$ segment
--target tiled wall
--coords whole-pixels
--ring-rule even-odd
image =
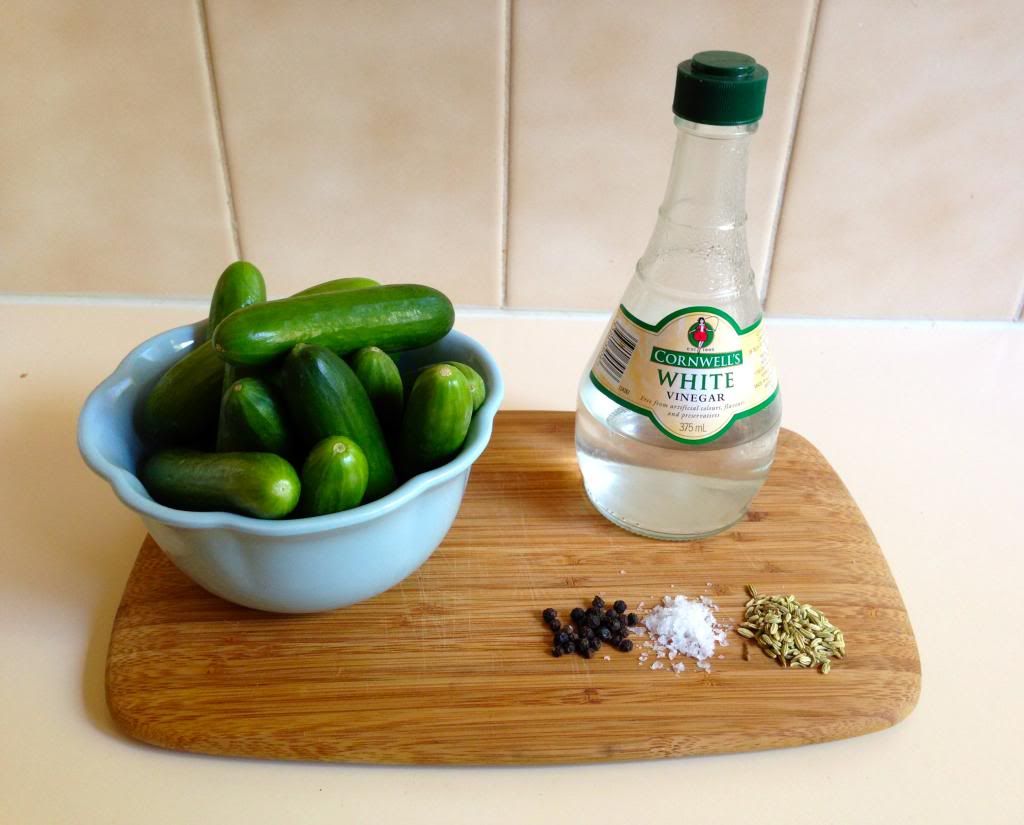
[[[239,254],[259,264],[276,295],[343,273],[433,283],[462,305],[527,310],[607,310],[613,305],[647,240],[668,170],[674,136],[670,106],[676,62],[704,47],[752,52],[771,72],[765,119],[754,144],[748,199],[751,255],[770,313],[781,316],[1020,319],[1024,285],[1024,83],[1024,5],[1012,0],[773,0],[430,0],[308,0],[300,4],[265,0],[47,0],[6,0],[0,49],[0,294],[204,297],[223,266]]]

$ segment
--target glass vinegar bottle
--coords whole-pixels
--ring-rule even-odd
[[[749,144],[762,110],[767,72],[748,56],[732,52],[704,52],[680,64],[674,105],[677,139],[668,186],[651,239],[580,383],[575,434],[578,460],[588,496],[599,511],[619,526],[652,537],[671,540],[696,539],[722,531],[740,519],[767,477],[774,456],[781,415],[777,377],[763,338],[762,311],[747,250],[744,198]]]

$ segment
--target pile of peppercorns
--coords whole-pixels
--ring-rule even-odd
[[[635,612],[626,614],[628,607],[624,600],[617,600],[607,610],[604,599],[595,595],[589,608],[575,607],[570,614],[571,622],[563,626],[555,609],[549,607],[543,611],[542,617],[553,633],[552,655],[558,657],[575,653],[588,660],[606,643],[624,653],[633,650],[633,643],[628,637],[630,628],[640,623]]]

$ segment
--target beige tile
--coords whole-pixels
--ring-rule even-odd
[[[1024,256],[1024,165],[1021,161],[1021,129],[1024,124],[1024,49],[1024,6],[1017,2],[917,3],[864,0],[854,3],[822,3],[783,210],[768,297],[768,311],[781,314],[863,317],[1012,318],[1017,313]]]
[[[282,293],[331,276],[366,275],[392,282],[419,281],[440,287],[459,303],[495,305],[499,299],[501,149],[503,98],[503,17],[499,0],[444,0],[428,3],[363,0],[348,2],[265,3],[254,0],[209,0],[209,23],[243,252],[263,269],[272,293]]]
[[[204,295],[233,253],[196,5],[192,2],[140,3],[121,0],[102,2],[46,2],[7,0],[0,29],[0,221],[0,291],[20,293],[121,293],[155,295]]]
[[[721,48],[752,53],[771,72],[764,120],[753,143],[747,203],[752,264],[760,280],[766,268],[773,220],[783,178],[801,68],[804,62],[813,5],[811,0],[768,4],[663,0],[643,3],[519,0],[513,6],[509,243],[509,296],[511,306],[608,309],[617,301],[650,236],[667,179],[676,134],[671,107],[677,63],[699,50]]]

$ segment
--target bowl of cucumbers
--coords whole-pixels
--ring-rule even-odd
[[[382,285],[365,278],[337,279],[278,301],[266,301],[262,275],[251,264],[236,261],[218,280],[208,320],[159,333],[134,349],[84,403],[78,423],[78,445],[87,464],[110,484],[123,503],[139,514],[157,543],[180,570],[209,592],[246,607],[282,613],[320,612],[360,602],[390,588],[416,570],[443,540],[458,512],[472,465],[486,447],[504,390],[498,366],[482,344],[455,330],[452,304],[441,292],[418,284]]]

